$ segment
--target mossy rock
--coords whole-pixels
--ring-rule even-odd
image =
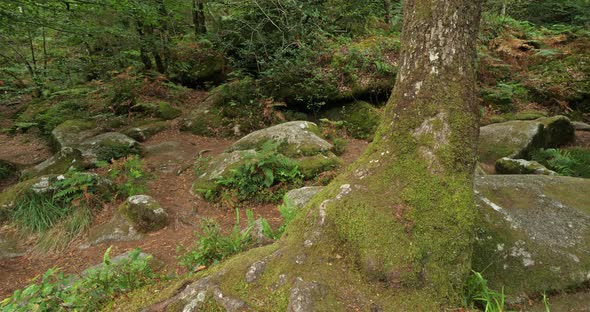
[[[146,233],[156,231],[165,227],[169,222],[169,217],[167,213],[155,199],[147,195],[135,195],[130,197],[118,208],[117,212],[126,217],[126,218],[139,233]]]
[[[142,153],[138,142],[121,133],[115,132],[108,132],[89,138],[75,147],[82,152],[84,162],[87,166],[91,166],[100,161],[108,161],[125,157],[129,155],[138,154]]]
[[[23,171],[23,176],[32,177],[53,174],[63,174],[67,172],[71,169],[83,169],[83,160],[81,151],[71,147],[64,147],[57,153],[48,159],[39,164],[27,169]]]
[[[181,121],[181,130],[184,131],[190,132],[197,135],[210,136],[216,134],[223,125],[222,114],[218,111],[217,107],[221,105],[225,100],[220,87],[218,87],[211,91],[209,96],[202,102],[197,104],[197,107],[190,112],[188,116]]]
[[[362,101],[358,101],[336,108],[334,108],[322,113],[322,116],[334,121],[344,121],[344,127],[351,136],[358,139],[369,139],[373,137],[381,119],[381,116],[378,110],[369,103]]]
[[[248,149],[259,150],[267,143],[278,144],[278,151],[286,156],[291,157],[311,156],[330,151],[333,147],[330,143],[318,136],[320,132],[318,126],[314,123],[306,121],[292,121],[253,132],[234,143],[227,151],[248,150]]]
[[[316,187],[310,186],[312,187],[304,187],[292,190],[286,193],[284,197],[284,202],[287,204],[291,204],[296,207],[301,209],[307,205],[315,195],[321,191],[325,187],[319,186],[321,187]]]
[[[562,146],[572,142],[575,140],[575,129],[569,118],[560,115],[556,116],[538,119],[544,126],[543,134],[544,136],[544,148],[553,148]]]
[[[501,174],[531,174],[552,175],[557,175],[557,173],[553,171],[546,168],[546,167],[535,161],[530,161],[522,159],[513,159],[505,157],[498,160],[495,165],[496,173]]]
[[[480,128],[479,155],[480,162],[489,166],[494,166],[496,161],[502,157],[517,158],[527,158],[530,152],[544,146],[543,129],[543,124],[536,121],[511,121],[502,123],[488,125]]]
[[[339,169],[343,165],[343,161],[341,159],[331,152],[328,153],[302,157],[295,159],[298,161],[301,172],[304,175],[305,179],[312,179],[316,177],[323,172]]]
[[[8,161],[0,159],[0,183],[17,177],[21,174],[20,173],[16,165]]]
[[[238,167],[244,163],[246,157],[251,157],[256,155],[256,151],[252,150],[245,150],[243,151],[237,151],[220,154],[214,157],[207,163],[207,167],[197,178],[192,187],[193,193],[202,199],[213,198],[221,188],[216,182],[218,179],[228,177],[232,170]]]
[[[58,150],[64,147],[75,147],[83,141],[100,133],[101,132],[98,128],[96,121],[92,120],[85,120],[82,119],[78,120],[69,120],[64,122],[55,128],[51,133],[52,140]]]
[[[157,117],[161,118],[165,120],[170,120],[174,119],[178,117],[182,114],[182,111],[176,108],[171,106],[169,103],[165,102],[161,102],[158,104]]]
[[[144,236],[140,233],[137,230],[126,217],[119,213],[115,213],[112,219],[107,222],[108,223],[101,224],[90,229],[88,235],[87,242],[80,247],[85,248],[106,242],[128,241],[139,240]]]
[[[163,121],[150,121],[146,122],[142,122],[131,127],[123,131],[122,133],[139,142],[143,142],[150,138],[156,134],[165,130],[169,128],[170,126],[169,122]]]
[[[475,177],[475,183],[477,204],[479,212],[473,258],[473,269],[482,272],[488,281],[488,286],[492,289],[502,289],[512,300],[534,296],[538,296],[543,293],[577,288],[590,281],[590,198],[588,194],[590,183],[587,179],[538,175],[497,175]]]

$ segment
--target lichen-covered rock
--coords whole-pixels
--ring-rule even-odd
[[[104,242],[128,241],[139,240],[144,236],[137,231],[131,222],[121,214],[117,213],[106,223],[97,226],[90,229],[86,243],[80,246],[84,249]]]
[[[555,175],[559,175],[553,171],[546,168],[546,167],[535,161],[530,161],[522,159],[514,159],[503,157],[497,161],[495,165],[496,173],[501,174],[526,174]]]
[[[332,145],[328,142],[319,136],[319,130],[316,124],[308,121],[292,121],[264,129],[253,132],[239,140],[230,147],[228,151],[232,151],[253,149],[255,150],[259,149],[267,142],[279,143],[279,152],[289,157],[312,156],[321,153],[326,153],[332,149]]]
[[[109,161],[112,159],[118,159],[130,155],[140,153],[140,147],[138,142],[131,138],[123,134],[116,132],[108,132],[86,139],[75,147],[80,150],[85,164],[92,165],[99,161]]]
[[[298,208],[302,208],[318,193],[325,187],[305,187],[292,190],[286,193],[284,198],[285,202],[291,203],[293,205]]]
[[[344,121],[344,126],[347,131],[352,137],[360,139],[369,139],[373,137],[381,118],[378,110],[369,103],[362,101],[357,101],[340,107],[331,109],[322,114],[325,117],[333,121]]]
[[[494,166],[495,162],[502,157],[517,158],[526,158],[532,150],[543,147],[544,142],[543,135],[543,123],[536,121],[510,121],[502,123],[488,125],[480,128],[479,157],[482,163],[490,166]]]
[[[94,120],[68,120],[59,125],[51,132],[52,138],[58,150],[64,147],[75,147],[83,141],[100,133],[101,131]]]
[[[578,131],[590,131],[590,124],[585,123],[581,122],[575,122],[575,121],[571,123],[573,125],[575,130]]]
[[[516,299],[529,295],[536,296],[544,292],[556,291],[579,287],[590,280],[590,197],[588,193],[590,182],[586,179],[566,177],[535,175],[491,175],[475,177],[475,183],[477,204],[480,215],[477,224],[476,240],[473,258],[473,270],[483,271],[491,289],[499,289],[504,288],[504,292]]]
[[[571,122],[566,116],[557,116],[542,118],[538,120],[544,125],[543,133],[544,141],[544,148],[552,148],[562,146],[574,141],[575,137],[575,129]]]
[[[118,209],[118,212],[127,218],[127,219],[137,231],[144,233],[156,231],[165,227],[169,222],[169,217],[167,213],[155,199],[147,195],[137,195],[129,197]]]
[[[67,172],[71,168],[80,169],[83,167],[82,154],[80,150],[70,147],[63,147],[60,151],[48,159],[37,165],[23,171],[23,175],[31,177],[52,174],[62,174]]]
[[[202,102],[198,104],[196,108],[191,111],[188,116],[181,121],[181,130],[190,132],[197,135],[214,135],[221,126],[222,128],[222,119],[219,113],[214,108],[225,100],[220,88],[213,89],[209,96]]]
[[[150,138],[156,134],[169,128],[170,126],[168,122],[162,121],[155,121],[153,122],[149,122],[134,126],[123,131],[123,135],[124,134],[135,140],[139,142],[143,142]]]
[[[217,155],[208,162],[207,167],[197,178],[192,187],[193,193],[198,197],[202,199],[206,199],[216,194],[220,187],[216,182],[219,178],[226,177],[230,170],[243,164],[246,157],[250,157],[256,155],[256,151],[252,150],[245,150],[243,151],[236,151]]]

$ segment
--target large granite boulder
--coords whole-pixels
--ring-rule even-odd
[[[486,126],[480,128],[479,154],[480,162],[494,167],[495,162],[502,157],[517,158],[527,158],[529,153],[535,149],[543,147],[543,123],[536,121],[510,121],[502,123],[494,124]]]
[[[51,133],[51,137],[58,150],[64,147],[74,147],[76,146],[86,139],[97,135],[102,132],[95,121],[91,120],[68,120],[57,126]]]
[[[319,129],[315,123],[304,121],[292,121],[264,129],[253,132],[234,143],[228,150],[230,152],[240,150],[246,150],[250,149],[259,150],[266,143],[271,142],[279,144],[278,152],[290,157],[311,156],[329,152],[332,148],[331,144],[319,136]]]
[[[139,154],[141,150],[138,142],[131,138],[123,134],[116,132],[108,132],[87,139],[83,141],[75,147],[81,151],[84,163],[89,166],[93,165],[99,161],[109,161],[112,159],[118,159],[133,154]]]
[[[123,131],[123,135],[124,134],[135,140],[139,142],[143,142],[150,138],[156,134],[169,128],[171,123],[164,121],[153,121],[151,122],[147,122],[135,125]]]
[[[590,197],[587,193],[590,189],[590,181],[586,179],[553,176],[533,175],[489,175],[475,178],[476,200],[479,214],[473,260],[473,269],[483,273],[492,289],[501,289],[513,299],[539,295],[544,292],[556,291],[579,287],[590,280]]]
[[[62,174],[67,172],[71,169],[80,169],[83,167],[82,154],[80,150],[70,147],[63,147],[61,150],[48,159],[39,164],[36,165],[23,171],[23,176],[33,177],[51,174]]]
[[[129,197],[118,209],[117,213],[123,215],[133,226],[138,231],[142,233],[146,233],[159,230],[165,227],[169,222],[169,216],[162,206],[153,198],[147,195],[135,195]]]
[[[553,148],[568,144],[575,139],[575,132],[574,127],[569,119],[563,116],[554,116],[532,120],[516,120],[488,125],[480,128],[479,155],[479,159],[483,166],[488,172],[492,172],[496,161],[502,157],[506,157],[516,159],[527,159],[532,151],[542,148]]]
[[[126,217],[119,213],[116,213],[108,222],[101,224],[90,229],[86,242],[79,247],[84,249],[98,244],[108,242],[127,241],[140,240],[143,236]]]

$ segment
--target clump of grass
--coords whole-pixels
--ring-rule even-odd
[[[43,232],[51,228],[55,225],[72,211],[72,207],[68,205],[64,205],[43,194],[39,194],[31,191],[26,193],[16,204],[16,208],[12,211],[11,216],[12,221],[21,229],[31,232]]]
[[[236,222],[231,232],[226,235],[222,234],[219,224],[213,220],[209,219],[203,219],[201,223],[201,233],[195,233],[196,239],[195,246],[188,249],[178,246],[176,251],[181,255],[177,257],[181,265],[186,267],[192,271],[202,266],[209,266],[229,257],[245,250],[251,245],[251,237],[250,233],[253,226],[252,222],[245,230],[241,230],[240,224],[239,210],[236,208]]]
[[[578,148],[568,150],[552,149],[541,149],[532,153],[531,158],[552,170],[557,172],[562,175],[569,176],[586,178],[590,178],[590,150]]]
[[[470,309],[478,308],[486,312],[505,312],[505,297],[503,289],[499,292],[489,289],[487,285],[487,281],[480,272],[473,271],[473,275],[470,276],[466,282],[464,298],[464,306]]]

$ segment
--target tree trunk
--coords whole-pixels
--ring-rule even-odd
[[[197,36],[201,34],[205,34],[207,30],[206,29],[205,17],[204,12],[204,0],[193,0],[192,5],[193,20],[195,32],[196,37]]]
[[[469,273],[474,231],[473,175],[478,134],[475,68],[476,46],[481,4],[479,0],[405,0],[402,40],[402,53],[396,85],[375,138],[363,156],[315,197],[312,201],[288,227],[280,241],[268,247],[256,249],[231,259],[204,279],[190,285],[171,300],[161,303],[157,308],[178,304],[185,307],[194,304],[199,291],[209,291],[212,304],[220,305],[228,309],[228,304],[247,306],[253,310],[302,311],[438,311],[460,305],[464,280]]]

